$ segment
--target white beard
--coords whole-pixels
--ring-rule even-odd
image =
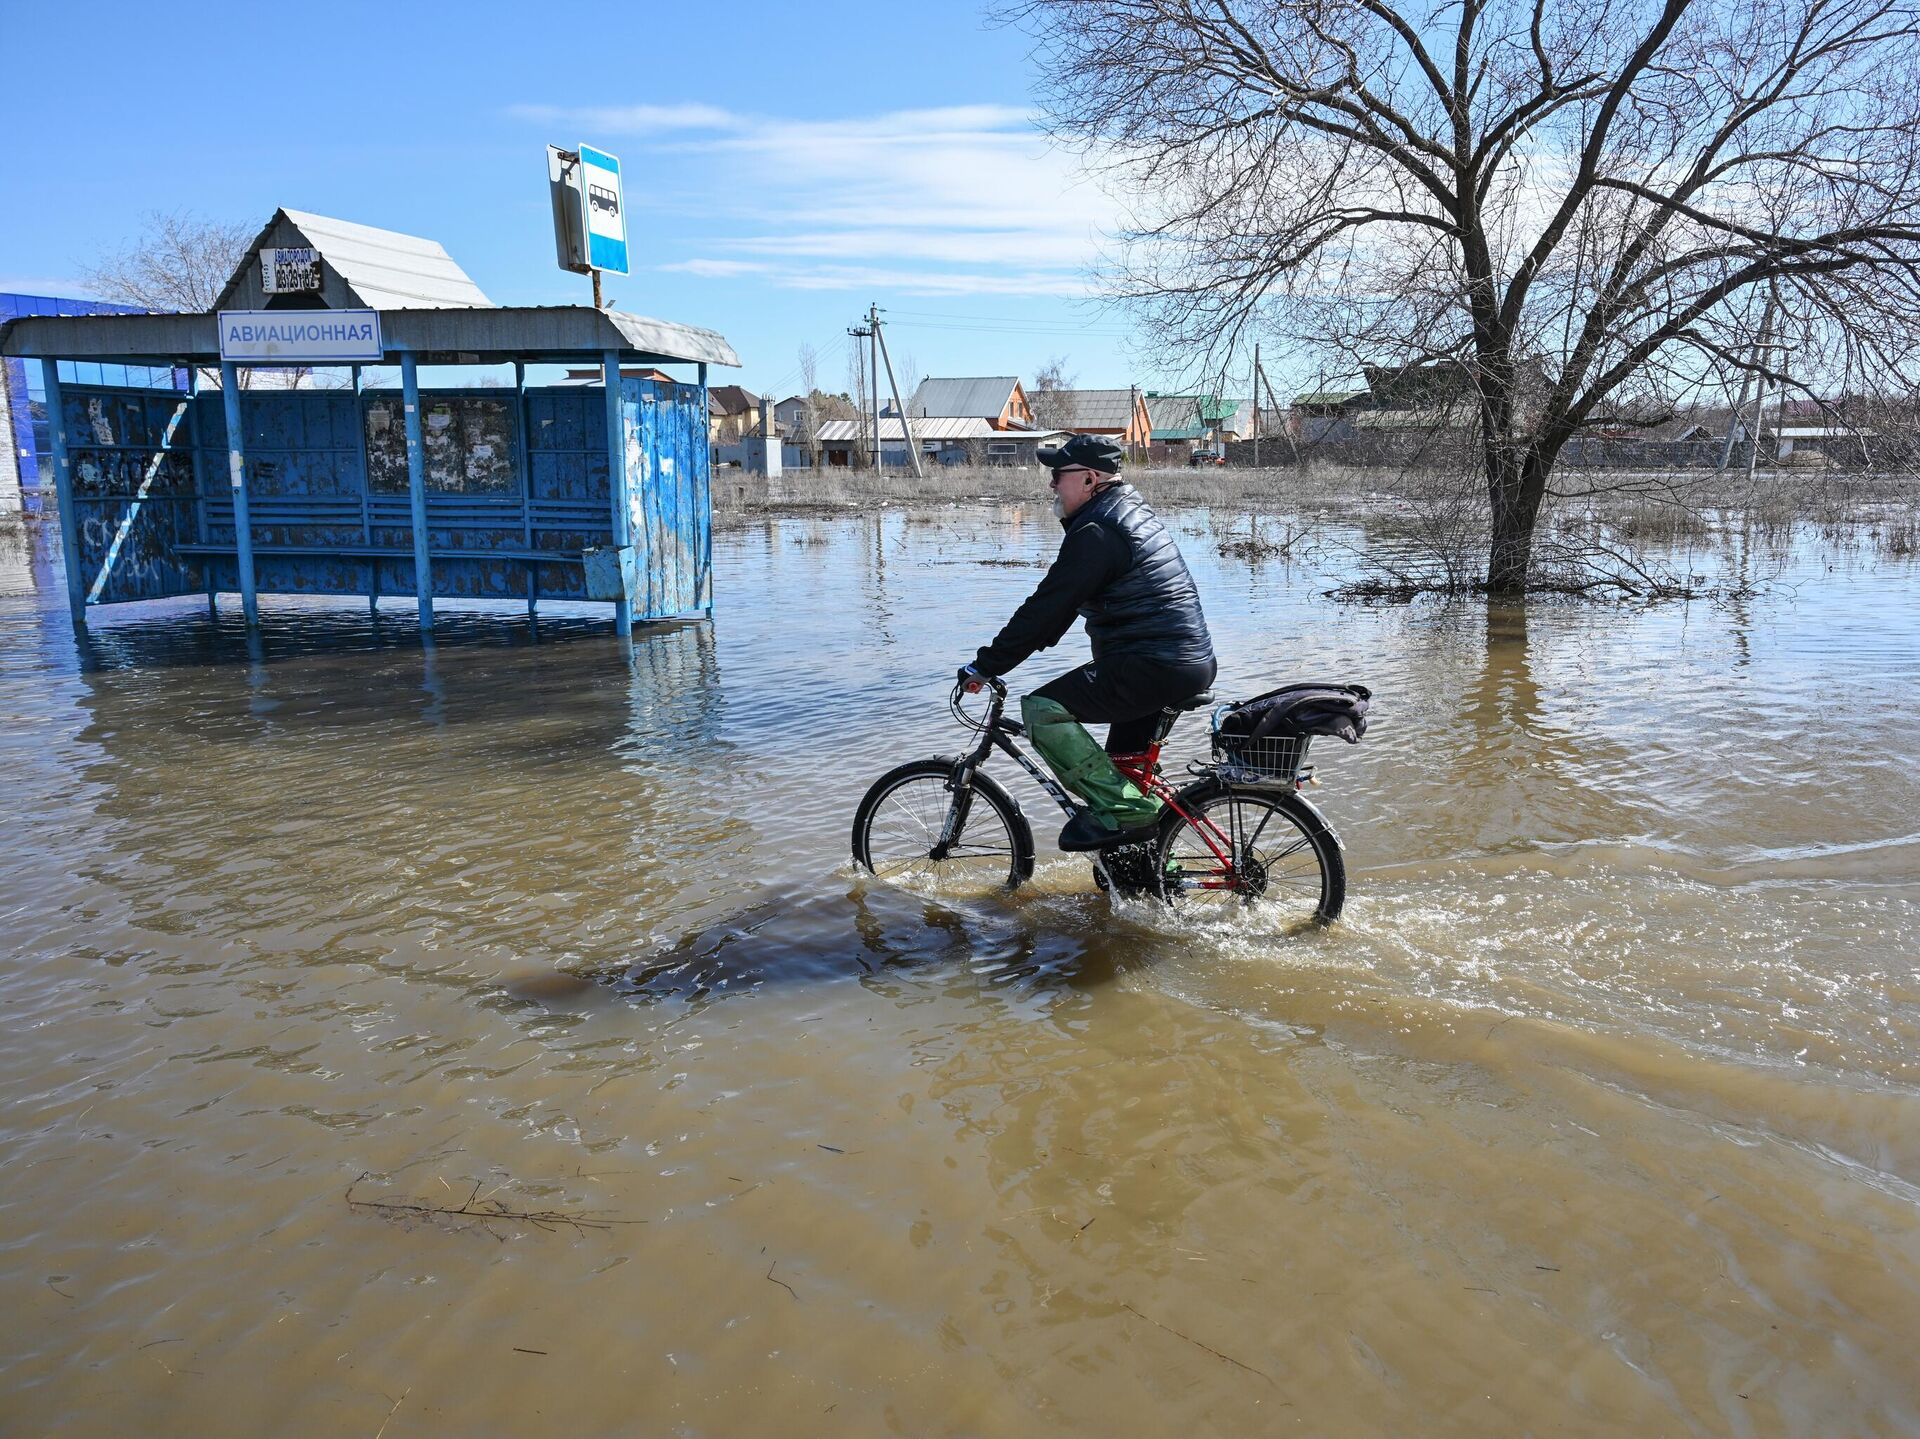
[[[1056,491],[1052,497],[1051,504],[1051,510],[1054,517],[1060,520],[1064,520],[1065,516],[1062,496]]]

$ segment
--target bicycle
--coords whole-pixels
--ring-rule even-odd
[[[1094,853],[1094,874],[1100,888],[1129,897],[1152,897],[1171,904],[1260,906],[1324,925],[1338,918],[1345,900],[1345,868],[1341,841],[1322,813],[1297,791],[1316,780],[1305,762],[1308,737],[1251,740],[1222,734],[1219,721],[1229,704],[1214,709],[1211,761],[1189,765],[1192,781],[1176,789],[1160,771],[1160,751],[1180,716],[1215,703],[1209,694],[1163,710],[1150,748],[1138,754],[1113,756],[1122,773],[1165,806],[1159,821],[1144,840]],[[956,685],[948,705],[958,722],[981,737],[966,755],[912,760],[886,773],[870,787],[853,816],[852,847],[855,861],[878,877],[904,882],[929,876],[942,886],[1014,889],[1033,876],[1034,834],[1016,798],[981,768],[996,748],[1014,759],[1070,816],[1076,801],[1018,743],[1026,726],[1004,716],[1008,687],[998,679],[984,680],[991,695],[984,717],[966,712],[963,686]]]

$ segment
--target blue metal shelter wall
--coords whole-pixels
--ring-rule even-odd
[[[501,388],[422,391],[422,412],[449,416],[449,434],[429,458],[428,531],[436,596],[585,598],[582,550],[608,544],[613,530],[603,388],[559,387],[520,392]],[[240,396],[258,591],[272,593],[412,595],[415,583],[409,494],[372,420],[401,413],[399,392],[254,390]],[[98,601],[104,603],[239,588],[223,396],[66,386],[64,425],[76,480],[75,502],[86,582],[90,586],[149,472],[153,477]],[[665,618],[702,611],[711,603],[709,461],[701,387],[627,378],[621,386],[633,538],[643,577],[636,618]],[[484,457],[452,438],[464,405],[489,416]],[[166,421],[180,404],[188,407],[170,452],[155,462]]]
[[[636,609],[640,618],[665,618],[702,611],[711,603],[710,453],[700,388],[639,379],[622,380],[624,430],[627,441],[633,540],[642,571],[644,590]]]
[[[196,572],[176,548],[198,537],[199,525],[190,444],[186,437],[192,415],[183,415],[171,450],[159,449],[169,421],[188,403],[188,396],[175,392],[62,386],[64,425],[74,489],[74,509],[85,586],[91,588],[130,513],[133,517],[99,597],[101,603],[159,598],[195,592],[199,586]]]

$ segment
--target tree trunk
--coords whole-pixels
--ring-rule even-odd
[[[1529,583],[1532,542],[1539,514],[1545,495],[1548,463],[1534,446],[1523,450],[1513,446],[1489,444],[1486,459],[1491,507],[1491,526],[1487,589],[1490,595],[1523,599]]]

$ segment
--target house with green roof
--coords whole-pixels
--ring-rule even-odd
[[[1234,402],[1215,395],[1197,394],[1166,394],[1150,391],[1144,397],[1151,425],[1151,443],[1156,448],[1167,447],[1160,457],[1180,459],[1190,456],[1196,446],[1213,449],[1238,436],[1232,428],[1239,406]]]

